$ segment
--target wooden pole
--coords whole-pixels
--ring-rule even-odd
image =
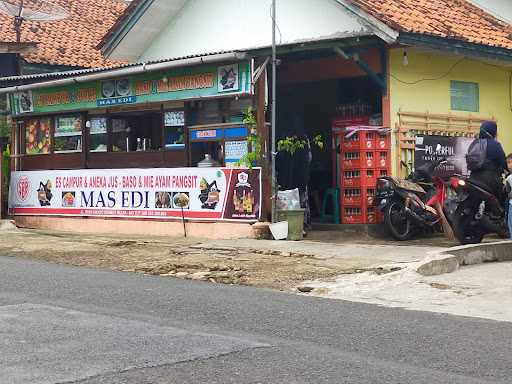
[[[186,226],[184,214],[184,209],[182,205],[181,207],[182,219],[184,231],[184,235],[185,239],[187,237]]]

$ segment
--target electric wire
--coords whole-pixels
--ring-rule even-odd
[[[275,25],[277,30],[279,34],[279,45],[283,44],[282,43],[282,33],[276,19],[275,18],[272,13],[272,3],[270,6],[270,15],[271,19]]]
[[[416,85],[422,82],[429,81],[435,81],[440,80],[451,74],[451,73],[461,62],[465,60],[465,58],[462,58],[456,62],[451,66],[447,72],[437,77],[433,78],[424,78],[414,81],[410,82],[401,80],[396,76],[391,73],[390,74],[391,77],[397,81],[403,84],[410,85]]]
[[[437,77],[433,78],[424,78],[414,81],[409,82],[402,80],[396,76],[390,73],[390,77],[400,83],[407,85],[416,85],[423,82],[430,81],[437,81],[442,79],[446,77],[451,74],[456,67],[467,58],[463,57],[452,65],[447,72]],[[501,66],[484,62],[480,63],[491,67],[496,68],[508,74],[509,76],[508,86],[509,106],[510,110],[512,110],[512,71],[508,70]]]

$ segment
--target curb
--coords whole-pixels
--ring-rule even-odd
[[[431,276],[454,272],[463,266],[491,262],[512,261],[512,241],[496,242],[461,246],[450,248],[446,250],[435,252],[428,257],[416,268],[416,272],[424,276]]]

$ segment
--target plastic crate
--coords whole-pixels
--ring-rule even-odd
[[[342,151],[373,150],[376,148],[377,140],[377,136],[376,132],[368,131],[359,131],[354,134],[348,138],[344,137],[342,144]]]
[[[342,206],[342,224],[365,224],[365,214],[364,207],[360,206]]]
[[[366,224],[378,224],[383,222],[384,218],[378,207],[371,205],[372,206],[368,206],[364,207],[365,217],[364,219]]]
[[[356,188],[361,187],[361,170],[355,169],[353,169],[343,170],[341,184],[342,188]]]
[[[362,150],[363,151],[342,152],[342,169],[365,169],[374,168],[378,166],[377,159],[378,161],[378,155],[375,151],[369,150],[368,151]]]
[[[373,169],[345,169],[342,174],[341,183],[341,187],[345,189],[350,188],[376,187],[377,179],[380,174],[380,170],[371,168]]]
[[[389,134],[384,135],[376,134],[375,143],[375,149],[378,150],[389,150],[391,146],[391,138]]]
[[[374,204],[376,193],[376,186],[367,186],[363,191],[364,197],[363,201],[368,205],[366,206],[373,206]]]
[[[373,200],[374,202],[376,187],[360,187],[358,188],[344,188],[342,192],[341,201],[341,206],[361,206],[364,204],[369,205],[373,205]]]
[[[365,169],[367,170],[362,170],[361,182],[361,186],[364,187],[376,187],[377,180],[379,176],[378,170],[374,169]]]
[[[389,150],[384,150],[380,151],[375,151],[375,156],[374,154],[375,160],[376,168],[384,169],[388,169],[389,170],[391,166],[391,155]]]
[[[345,188],[342,190],[341,203],[342,206],[349,205],[356,206],[361,205],[361,204],[363,200],[363,193],[361,188],[357,188]]]
[[[373,170],[376,176],[376,180],[377,179],[381,177],[389,176],[391,173],[390,169],[388,168],[377,168]]]

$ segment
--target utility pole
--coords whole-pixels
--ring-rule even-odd
[[[276,105],[276,97],[277,93],[276,90],[277,82],[276,80],[277,72],[276,25],[276,0],[272,0],[272,94],[271,117],[271,129],[272,133],[271,138],[272,141],[271,146],[272,180],[272,222],[274,223],[277,221],[276,208],[277,191],[276,174]]]

